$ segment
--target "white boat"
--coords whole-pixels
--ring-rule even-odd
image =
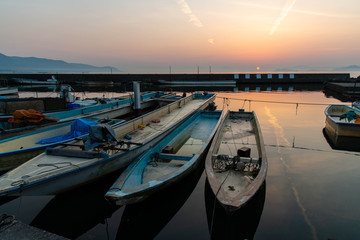
[[[211,188],[219,203],[225,208],[226,212],[231,213],[235,212],[247,203],[258,191],[266,179],[268,164],[259,123],[254,112],[249,112],[239,111],[237,112],[229,111],[221,123],[207,155],[205,163],[205,169],[208,181]]]
[[[354,101],[353,104],[352,104],[354,108],[360,109],[360,101]]]
[[[49,79],[48,79],[45,81],[34,79],[15,78],[12,79],[13,81],[14,82],[21,85],[57,85],[59,83],[55,76],[53,76]]]
[[[0,98],[16,98],[20,97],[18,95],[18,88],[16,87],[0,87]]]
[[[32,131],[15,132],[15,136],[10,137],[0,140],[0,171],[7,171],[34,157],[43,152],[45,148],[55,146],[60,143],[66,142],[73,139],[58,139],[57,141],[45,142],[41,140],[61,135],[69,132],[74,128],[72,124],[80,118],[76,117],[74,118],[69,118],[57,123],[33,129],[28,129]],[[91,113],[82,115],[88,119],[101,122],[107,122],[110,124],[117,124],[125,121],[123,120],[115,119],[135,111],[131,108],[131,104],[126,101],[124,103],[116,107],[108,109],[105,109]],[[159,106],[168,104],[167,98],[151,98],[141,102],[141,109],[145,110],[149,108],[154,108]],[[13,132],[3,132],[0,136],[14,135]],[[76,128],[79,125],[75,125]]]
[[[131,105],[134,102],[134,98],[130,96],[125,98],[115,98],[104,101],[102,99],[92,100],[87,99],[75,101],[68,90],[66,95],[59,98],[22,98],[14,100],[6,100],[0,101],[0,108],[4,113],[0,115],[0,132],[18,132],[24,130],[22,129],[35,128],[44,125],[48,125],[52,123],[69,121],[79,117],[84,118],[92,116],[92,117],[105,110],[111,111],[125,104]],[[45,115],[40,121],[33,121],[33,119],[22,118],[20,123],[9,120],[13,118],[13,113],[17,110],[21,110],[24,109],[33,109]],[[166,95],[158,92],[143,92],[140,98],[144,101],[148,99]],[[65,105],[65,99],[71,98],[66,108],[60,109],[58,108]],[[93,104],[95,100],[97,104]]]
[[[180,124],[200,109],[205,109],[215,98],[215,94],[209,94],[205,96],[201,94],[193,94],[175,101],[154,111],[119,125],[113,129],[109,128],[104,125],[100,125],[101,129],[107,129],[106,136],[95,137],[90,130],[91,139],[78,139],[56,147],[46,149],[46,152],[41,154],[10,171],[0,177],[0,196],[19,195],[36,195],[57,194],[84,184],[98,179],[125,167],[131,163],[135,158],[153,146],[172,131]]]
[[[340,137],[351,137],[360,138],[360,110],[346,105],[329,105],[325,110],[325,114],[326,118],[325,123],[325,129],[329,135],[334,135]]]

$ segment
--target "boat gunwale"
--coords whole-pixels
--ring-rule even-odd
[[[350,110],[353,110],[358,113],[359,116],[360,114],[360,110],[356,108],[348,106],[349,105],[334,104],[330,104],[324,111],[326,118],[333,122],[333,123],[337,125],[350,126],[359,126],[360,128],[360,124],[359,123],[343,122],[338,121],[331,116],[329,112],[329,110],[333,107],[342,107],[346,108]]]

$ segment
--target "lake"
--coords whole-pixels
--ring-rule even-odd
[[[208,239],[245,239],[360,239],[360,210],[358,206],[360,195],[360,189],[357,185],[360,181],[360,143],[357,151],[335,150],[329,144],[323,133],[325,122],[324,110],[328,104],[341,103],[338,99],[326,97],[322,91],[297,91],[295,86],[293,91],[235,92],[218,92],[216,103],[219,109],[237,110],[242,109],[255,111],[261,126],[269,165],[266,182],[254,199],[240,212],[232,216],[224,215],[223,209],[217,205],[207,186],[203,165],[184,180],[141,203],[118,207],[111,206],[104,198],[104,194],[116,178],[116,174],[100,181],[60,196],[37,196],[8,199],[0,205],[0,213],[12,214],[20,221],[71,239]],[[101,97],[103,93],[86,93],[88,97],[97,96]],[[109,97],[121,95],[117,93],[106,93]],[[342,104],[352,105],[348,101]]]

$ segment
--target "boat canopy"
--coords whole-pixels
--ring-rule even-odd
[[[91,126],[89,130],[89,135],[88,135],[83,138],[84,144],[84,150],[88,150],[107,142],[118,142],[118,139],[112,127],[107,124],[97,124],[99,125]]]
[[[71,123],[71,130],[67,133],[66,134],[41,140],[42,141],[37,142],[37,144],[48,144],[52,143],[61,142],[75,138],[89,133],[89,127],[98,124],[98,122],[92,120],[80,118],[75,120]]]

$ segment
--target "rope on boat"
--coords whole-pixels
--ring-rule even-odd
[[[211,222],[210,231],[210,236],[212,235],[213,223],[215,216],[214,217],[215,213],[216,204],[217,196],[219,192],[222,187],[223,183],[224,184],[230,173],[230,171],[228,171],[227,175],[223,181],[220,185],[215,195],[214,199],[213,210]]]
[[[330,104],[328,103],[315,103],[297,102],[288,102],[276,101],[258,100],[251,99],[237,98],[218,97],[215,98],[220,98],[232,100],[237,100],[244,101],[244,106],[245,104],[245,102],[248,101],[250,105],[251,101],[256,102],[272,103],[285,104],[293,104],[298,106],[299,105],[306,105],[323,106],[327,106]],[[347,105],[352,106],[349,104],[341,104],[343,105]]]
[[[0,232],[2,232],[9,227],[15,223],[16,223],[15,218],[13,215],[3,214],[0,217]]]

